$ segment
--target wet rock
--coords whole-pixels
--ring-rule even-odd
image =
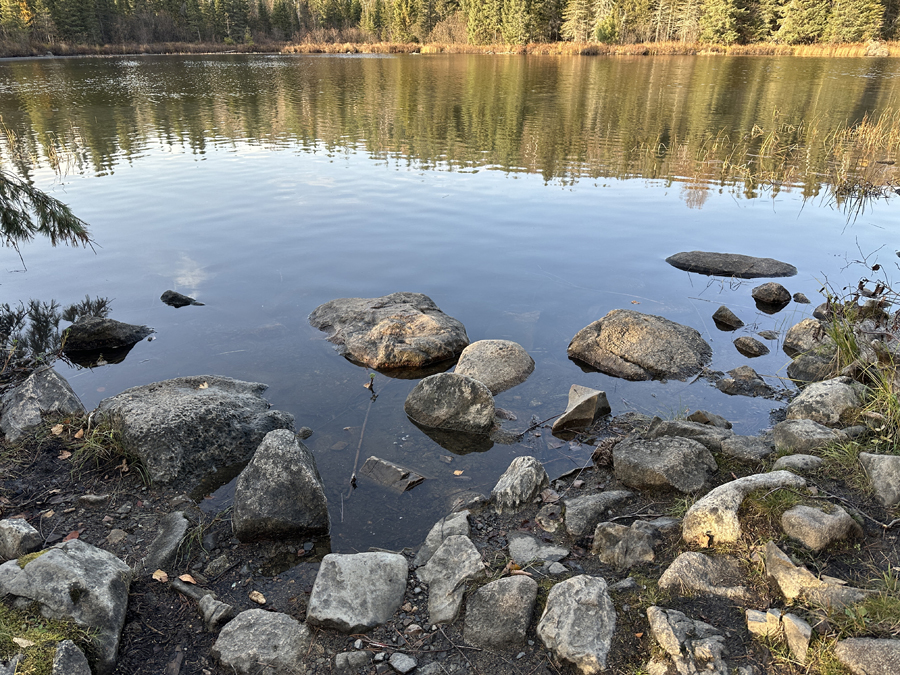
[[[716,310],[712,317],[716,325],[720,330],[733,331],[744,326],[744,322],[739,318],[727,307],[723,305]]]
[[[788,557],[771,540],[765,547],[765,562],[767,575],[775,579],[782,593],[787,600],[799,599],[803,601],[821,606],[827,609],[840,609],[862,601],[867,595],[865,591],[847,586],[843,581],[831,577],[823,576],[820,580],[805,567],[795,566]]]
[[[142,340],[156,331],[146,326],[129,324],[105,318],[87,316],[81,318],[64,331],[64,345],[63,350],[67,355],[73,352],[100,351],[108,351],[130,346]]]
[[[752,289],[751,296],[759,303],[770,305],[785,305],[789,303],[791,299],[791,295],[784,286],[775,282],[768,282],[756,287]]]
[[[698,423],[719,428],[719,429],[728,430],[732,428],[732,424],[722,416],[703,410],[697,410],[686,417],[687,421]]]
[[[140,458],[152,482],[168,483],[178,477],[195,477],[248,459],[258,447],[267,433],[275,429],[293,429],[293,415],[271,409],[261,394],[268,386],[215,376],[194,376],[173,379],[133,388],[100,402],[99,411],[120,431],[123,447]]]
[[[469,345],[464,349],[454,370],[456,374],[466,376],[481,382],[487,386],[492,395],[496,395],[525,381],[534,369],[534,361],[524,348],[517,343],[505,340],[481,340]]]
[[[74,538],[51,548],[21,568],[15,559],[0,566],[0,594],[8,596],[15,606],[24,607],[36,602],[45,617],[71,619],[75,624],[94,630],[92,657],[94,671],[102,675],[107,675],[114,670],[121,633],[124,622],[132,571],[126,564],[111,554]]]
[[[22,518],[0,520],[0,558],[7,560],[16,559],[24,555],[41,549],[44,539],[37,530]]]
[[[775,463],[772,468],[773,471],[788,470],[802,475],[811,473],[818,469],[825,461],[821,458],[816,456],[804,454],[797,454],[780,457]]]
[[[710,556],[697,552],[685,552],[678,556],[663,573],[659,580],[659,588],[683,595],[694,592],[721,597],[737,602],[748,602],[752,599],[749,590],[744,586],[741,568],[737,560],[730,556]]]
[[[800,354],[793,359],[787,368],[787,374],[789,378],[795,382],[803,384],[825,380],[832,378],[835,374],[835,370],[831,357],[826,357],[813,354]]]
[[[207,628],[211,632],[215,632],[221,626],[225,624],[235,616],[234,608],[230,605],[219,601],[211,594],[204,594],[199,601],[198,606],[201,616]]]
[[[791,419],[776,424],[773,430],[773,438],[777,450],[791,450],[797,453],[806,453],[823,448],[829,444],[845,440],[845,435],[837,430],[831,429],[810,419]]]
[[[852,671],[856,675],[894,675],[900,662],[900,639],[849,638],[837,642],[834,652],[838,660]]]
[[[430,298],[420,293],[400,292],[374,299],[346,298],[333,300],[317,307],[308,318],[312,326],[329,333],[329,341],[335,344],[338,352],[352,361],[377,369],[421,368],[457,357],[469,343],[463,324],[442,312]]]
[[[513,576],[492,582],[480,588],[468,598],[466,605],[466,615],[464,625],[464,636],[467,642],[476,646],[489,649],[512,649],[524,644],[526,632],[530,622],[539,586],[535,580],[525,576]]]
[[[486,452],[494,446],[494,437],[499,428],[495,426],[491,429],[490,435],[445,429],[438,429],[418,424],[415,420],[411,420],[416,427],[437,444],[446,450],[457,455]]]
[[[662,420],[656,416],[651,422],[646,434],[648,439],[653,440],[668,437],[676,437],[689,438],[699,443],[711,451],[721,451],[723,441],[735,434],[729,429],[723,429],[717,426],[682,420]]]
[[[569,555],[569,550],[564,548],[540,542],[537,538],[522,532],[511,532],[508,536],[510,557],[518,564],[525,565],[535,560],[540,560],[550,562],[557,562]]]
[[[521,506],[532,501],[543,489],[549,485],[549,478],[542,464],[534,457],[522,456],[514,459],[506,471],[500,478],[490,494],[499,513],[517,510]]]
[[[809,645],[812,633],[812,628],[806,621],[791,613],[786,613],[782,618],[782,626],[785,637],[792,655],[796,661],[803,665],[806,663]]]
[[[713,276],[720,276],[744,279],[789,277],[797,274],[797,270],[794,266],[769,258],[762,258],[738,254],[696,251],[678,253],[666,259],[666,262],[675,267],[686,271]]]
[[[568,357],[581,361],[606,374],[630,380],[673,379],[685,379],[697,373],[711,358],[712,350],[696,330],[657,316],[644,314],[630,310],[614,310],[578,332],[568,347]]]
[[[869,478],[875,491],[876,496],[883,505],[890,508],[900,503],[900,456],[894,455],[882,455],[867,453],[860,453],[859,459]]]
[[[604,579],[580,575],[556,584],[549,592],[545,609],[537,627],[537,634],[544,645],[560,660],[571,663],[585,675],[594,675],[606,669],[607,656],[611,646],[616,624],[616,613]]]
[[[91,675],[89,663],[83,652],[70,640],[63,640],[57,644],[52,665],[52,670],[51,675]]]
[[[775,445],[770,441],[760,437],[735,435],[723,440],[721,450],[723,454],[745,462],[758,462],[767,457],[775,451]]]
[[[554,423],[552,427],[552,434],[564,430],[585,428],[591,426],[597,418],[611,413],[611,409],[605,392],[578,385],[574,383],[569,390],[567,409]]]
[[[0,400],[0,430],[5,434],[7,442],[14,442],[20,438],[24,432],[41,424],[43,413],[60,413],[66,415],[76,415],[85,413],[84,407],[66,380],[50,366],[44,366],[34,371],[23,383],[5,393]]]
[[[424,481],[425,477],[411,470],[371,455],[365,462],[360,470],[360,476],[365,476],[394,492],[401,493],[416,487]]]
[[[775,389],[770,386],[760,377],[756,371],[748,366],[741,366],[728,371],[728,377],[723,377],[716,382],[716,387],[724,393],[731,395],[739,395],[751,397],[767,397],[776,394]]]
[[[725,638],[716,628],[704,622],[691,619],[680,611],[652,606],[647,609],[651,634],[670,659],[679,675],[695,675],[699,673],[707,673],[711,675],[728,675],[730,671],[723,658],[726,653]],[[648,670],[654,671],[652,664]]]
[[[402,603],[406,588],[407,562],[403,555],[381,552],[352,554],[328,554],[323,558],[310,595],[307,613],[307,623],[348,633],[360,633],[387,622]]]
[[[327,534],[331,528],[324,487],[312,454],[290,430],[274,430],[266,435],[250,462],[238,476],[235,489],[232,522],[234,534],[242,542],[264,539],[292,538],[318,534]]]
[[[829,512],[819,508],[815,508],[803,505],[796,505],[782,514],[781,525],[786,535],[799,541],[817,553],[833,543],[843,541],[849,538],[858,538],[864,534],[860,525],[839,506],[833,504]]]
[[[747,494],[757,489],[773,489],[779,487],[791,487],[797,489],[807,486],[805,479],[787,471],[777,471],[768,473],[747,476],[724,484],[712,490],[692,505],[686,514],[682,524],[682,536],[684,541],[704,547],[739,541],[741,534],[741,527],[738,516],[740,506]]]
[[[308,627],[285,614],[258,609],[251,609],[240,613],[222,629],[211,651],[212,656],[228,671],[242,675],[249,675],[264,671],[276,675],[293,675],[302,670],[311,641],[311,633]]]
[[[454,535],[446,538],[425,566],[418,569],[416,573],[420,581],[429,585],[428,605],[429,621],[433,624],[452,623],[458,614],[465,592],[465,582],[483,578],[486,573],[486,569],[477,550],[467,536]]]
[[[742,336],[733,341],[736,348],[742,355],[752,358],[763,356],[770,352],[769,348],[761,342],[749,336]]]
[[[572,536],[578,538],[591,534],[596,526],[612,507],[630,498],[633,493],[623,490],[610,490],[595,494],[591,494],[564,500],[565,508],[565,522],[567,532]]]
[[[427,377],[420,381],[407,397],[404,408],[407,415],[419,425],[440,429],[458,431],[474,434],[488,434],[494,423],[494,400],[487,386],[476,380],[454,373],[441,373]]]
[[[758,331],[757,335],[767,340],[777,340],[779,337],[779,333],[775,331],[771,330]]]
[[[865,387],[853,382],[849,377],[839,377],[828,380],[809,384],[786,408],[786,418],[790,420],[808,419],[829,427],[837,427],[846,424],[865,402]]]
[[[431,528],[422,546],[417,553],[412,565],[415,567],[419,567],[427,563],[446,538],[455,535],[461,535],[468,536],[470,531],[468,510],[463,510],[449,515],[439,521]]]
[[[314,432],[312,429],[306,426],[302,426],[297,432],[297,437],[301,440],[305,440],[312,436]]]
[[[630,527],[610,522],[599,523],[595,529],[593,543],[591,551],[605,564],[613,566],[617,571],[621,572],[641,563],[653,561],[655,557],[654,548],[660,538],[659,530],[648,522],[636,521]]]
[[[193,305],[194,306],[204,306],[204,303],[198,302],[193,298],[171,290],[167,290],[161,295],[160,299],[163,303],[176,308]]]
[[[792,297],[793,301],[799,304],[810,304],[810,300],[806,295],[801,292],[795,292]]]
[[[146,555],[139,565],[135,567],[134,574],[140,574],[145,571],[152,573],[158,569],[165,569],[174,559],[175,555],[189,528],[189,522],[182,511],[167,514],[159,520],[158,532],[147,551]]]
[[[662,437],[656,440],[647,441],[634,437],[629,437],[617,444],[613,451],[615,477],[626,486],[638,489],[661,487],[671,487],[683,492],[691,492],[701,489],[711,474],[717,470],[717,465],[709,450],[694,440],[683,438]]]
[[[820,356],[829,357],[836,347],[833,341],[827,334],[824,325],[816,319],[807,318],[790,328],[785,337],[783,349],[786,354],[793,358],[802,354],[815,353]]]

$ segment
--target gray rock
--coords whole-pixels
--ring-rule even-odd
[[[114,555],[74,538],[51,548],[21,568],[15,559],[0,566],[0,595],[8,595],[18,607],[37,603],[42,614],[49,618],[71,620],[78,625],[94,630],[93,668],[101,675],[111,673],[114,668],[127,605],[131,576],[131,569]]]
[[[461,535],[468,536],[470,531],[468,510],[452,513],[439,521],[431,528],[422,546],[417,553],[412,565],[415,567],[419,567],[427,563],[446,538],[455,535]]]
[[[328,554],[323,558],[310,595],[307,613],[307,623],[325,628],[330,628],[346,633],[360,633],[387,622],[402,603],[406,587],[407,563],[403,555],[381,552],[369,552],[353,554]]]
[[[609,490],[596,494],[592,494],[564,500],[565,508],[565,523],[567,532],[574,537],[581,537],[586,536],[593,532],[597,524],[612,507],[630,498],[633,493],[623,490]]]
[[[236,464],[249,458],[270,430],[293,428],[293,415],[271,409],[261,394],[268,386],[215,376],[193,376],[173,379],[129,389],[118,395],[101,401],[99,408],[101,415],[108,418],[120,432],[124,449],[139,456],[151,481],[165,483],[180,476],[194,478],[222,467]]]
[[[759,303],[770,305],[785,305],[789,303],[791,299],[791,295],[784,286],[775,282],[768,282],[756,287],[751,290],[751,296]]]
[[[752,358],[763,356],[770,352],[769,348],[761,342],[749,336],[742,336],[732,341],[736,348],[742,355]]]
[[[781,611],[771,609],[767,612],[763,612],[751,609],[746,609],[746,617],[748,632],[757,636],[776,639],[781,633]]]
[[[860,538],[863,534],[861,526],[839,506],[833,504],[829,513],[824,510],[803,505],[796,505],[782,514],[781,522],[782,528],[788,536],[799,541],[812,550],[818,552],[824,549],[833,543],[843,541],[849,538]]]
[[[44,539],[37,530],[22,518],[0,520],[0,558],[6,560],[15,559],[32,552],[39,550],[43,545]]]
[[[695,329],[681,325],[664,318],[628,310],[613,310],[603,318],[589,325],[577,333],[568,347],[568,357],[579,360],[606,374],[630,380],[666,379],[670,378],[683,380],[697,373],[711,358],[712,350]]]
[[[735,435],[730,429],[724,429],[716,425],[680,420],[665,420],[655,417],[651,422],[646,434],[648,439],[652,440],[664,437],[678,437],[689,438],[698,442],[709,450],[716,452],[721,451],[723,441]]]
[[[8,660],[4,660],[0,659],[0,675],[17,675],[19,671],[18,666],[20,661],[24,658],[22,654],[17,654]]]
[[[424,482],[425,477],[410,469],[371,455],[365,462],[359,472],[360,477],[364,476],[373,480],[384,487],[398,493],[402,493],[415,487]]]
[[[403,368],[421,368],[456,357],[469,343],[463,324],[442,312],[430,298],[420,293],[400,292],[374,299],[346,298],[333,300],[317,307],[308,318],[312,326],[329,333],[329,341],[335,344],[339,353],[353,361],[374,368],[388,369]]]
[[[211,594],[205,594],[200,599],[198,605],[200,614],[207,628],[210,632],[214,632],[221,626],[225,624],[235,616],[234,608],[230,605],[219,601]]]
[[[130,346],[142,340],[156,331],[146,326],[129,324],[106,318],[86,316],[81,318],[63,332],[64,340],[63,353],[91,351],[110,351]]]
[[[794,454],[781,457],[774,463],[772,469],[773,471],[788,470],[802,475],[811,473],[818,469],[825,461],[821,458],[816,456],[804,454]]]
[[[784,338],[783,349],[786,354],[793,358],[803,354],[815,354],[825,357],[829,357],[836,347],[834,342],[827,334],[824,324],[816,319],[807,318],[790,328]]]
[[[171,290],[166,290],[160,297],[160,299],[163,303],[176,308],[193,305],[194,306],[204,306],[204,303],[199,302],[193,298]]]
[[[841,609],[864,600],[867,594],[865,591],[847,586],[843,581],[829,577],[817,578],[805,567],[795,566],[783,551],[781,551],[771,540],[765,547],[765,562],[767,575],[774,578],[787,601],[796,599],[821,606],[827,609]]]
[[[550,590],[544,612],[537,626],[537,635],[547,649],[551,650],[558,659],[574,664],[584,675],[594,675],[606,669],[606,663],[616,625],[616,613],[604,579],[580,575],[558,583]]]
[[[740,506],[747,494],[757,489],[773,489],[779,487],[791,487],[798,489],[806,486],[806,480],[786,470],[743,477],[716,487],[691,506],[684,518],[682,525],[682,537],[685,542],[699,545],[703,547],[739,541],[741,534],[741,527],[738,516]]]
[[[647,609],[651,633],[656,641],[669,657],[679,675],[696,675],[701,672],[711,675],[729,675],[729,670],[723,658],[727,651],[725,647],[725,639],[717,629],[707,623],[691,619],[680,611],[653,606]]]
[[[782,618],[782,627],[791,653],[795,660],[804,665],[806,663],[809,645],[812,633],[812,628],[806,621],[795,615],[790,613],[785,613]]]
[[[675,267],[686,271],[713,276],[720,276],[744,279],[789,277],[797,274],[797,270],[794,266],[769,258],[762,258],[730,253],[692,251],[678,253],[666,259],[666,262]]]
[[[545,563],[545,570],[551,575],[557,576],[568,572],[568,568],[564,565],[558,562],[551,563]]]
[[[517,563],[524,565],[535,560],[554,562],[561,560],[569,554],[569,550],[564,548],[540,542],[537,538],[523,532],[511,532],[508,536],[508,546],[511,558]]]
[[[721,451],[723,454],[745,462],[758,462],[767,457],[775,451],[775,445],[770,441],[760,437],[734,435],[722,441]]]
[[[831,357],[820,356],[815,354],[801,354],[793,358],[787,369],[787,374],[790,379],[797,383],[804,384],[825,380],[835,377],[835,371],[833,362]]]
[[[41,424],[43,413],[60,413],[66,415],[84,414],[85,410],[82,404],[66,380],[50,366],[44,366],[36,370],[20,385],[6,392],[0,400],[0,430],[5,434],[7,442],[14,442],[20,438],[24,432]]]
[[[791,450],[797,453],[806,453],[823,448],[831,443],[845,440],[845,436],[840,432],[808,419],[798,419],[794,420],[786,420],[775,425],[773,434],[776,450]]]
[[[89,663],[83,652],[70,640],[65,640],[58,643],[53,661],[51,675],[91,675]]]
[[[738,317],[727,307],[723,305],[718,308],[712,316],[717,327],[721,330],[733,331],[745,325],[743,321]]]
[[[481,340],[468,345],[463,351],[454,370],[456,374],[463,375],[481,382],[487,386],[492,395],[496,395],[525,381],[534,369],[534,361],[524,348],[515,342],[504,340]]]
[[[412,657],[401,652],[396,652],[389,658],[389,663],[394,670],[402,675],[412,672],[418,665],[417,661]]]
[[[651,524],[643,521],[635,521],[630,527],[610,522],[599,523],[595,529],[593,543],[591,551],[605,564],[613,566],[617,571],[621,572],[641,563],[653,561],[655,557],[654,548],[660,538],[659,530]]]
[[[302,670],[312,638],[309,628],[286,614],[256,609],[251,609],[240,613],[222,629],[211,651],[212,657],[230,672],[240,675],[248,675],[264,672],[276,675],[294,675]]]
[[[268,432],[250,462],[239,475],[236,482],[232,521],[235,536],[243,542],[265,539],[291,538],[328,533],[331,527],[324,487],[312,453],[291,431],[281,429]]]
[[[190,523],[181,511],[165,514],[159,521],[158,533],[152,542],[141,564],[136,566],[135,574],[140,574],[143,570],[147,570],[151,573],[158,569],[165,568],[174,561],[175,555],[188,530]]]
[[[701,489],[711,474],[717,470],[717,465],[709,450],[694,440],[683,438],[662,437],[656,440],[645,441],[632,436],[618,443],[613,451],[615,477],[626,486],[638,489],[661,487],[671,487],[683,492],[691,492]]]
[[[730,556],[710,556],[697,552],[685,552],[678,556],[663,573],[659,580],[659,588],[683,595],[693,592],[723,597],[736,602],[748,602],[752,599],[750,592],[743,584],[743,577],[740,565],[736,559]]]
[[[521,456],[515,458],[492,490],[491,495],[498,512],[515,511],[523,505],[532,501],[543,489],[549,485],[549,478],[542,464],[532,456]]]
[[[829,427],[838,427],[846,424],[864,403],[865,397],[865,387],[853,382],[849,377],[838,377],[826,381],[811,383],[787,406],[786,417],[790,420],[809,419]]]
[[[837,642],[834,652],[838,660],[852,671],[856,675],[895,675],[900,658],[900,639],[849,638]]]
[[[776,340],[779,338],[779,334],[777,331],[769,330],[758,331],[757,335],[767,340]]]
[[[867,474],[875,491],[876,496],[882,504],[888,507],[892,507],[900,503],[900,456],[892,455],[880,455],[868,453],[860,453],[859,459]]]
[[[462,602],[467,581],[480,579],[486,575],[486,569],[477,550],[467,536],[454,535],[446,538],[426,565],[417,570],[418,579],[429,586],[428,606],[429,612],[429,620],[432,624],[451,623],[455,620]]]
[[[493,398],[487,386],[476,380],[454,373],[440,373],[422,379],[408,395],[404,407],[406,414],[415,422],[426,427],[477,434],[488,434],[494,424],[495,407]]]
[[[314,432],[310,427],[304,426],[297,431],[297,437],[301,440],[305,440],[312,436]]]
[[[766,397],[775,395],[775,390],[764,381],[755,370],[748,366],[740,366],[727,372],[728,377],[723,377],[716,382],[716,387],[724,393],[731,395],[738,395],[752,397]]]
[[[475,646],[490,649],[513,649],[523,644],[537,595],[538,585],[534,579],[524,576],[513,576],[488,583],[467,598],[464,628],[464,636],[467,642]]]
[[[702,424],[719,428],[719,429],[728,430],[732,428],[732,424],[722,416],[703,410],[697,410],[686,417],[687,421]]]
[[[810,304],[810,300],[806,295],[801,292],[797,292],[793,294],[792,298],[796,303],[801,304]]]
[[[360,670],[369,666],[373,656],[367,651],[339,652],[335,657],[335,675],[357,675]]]
[[[605,392],[573,384],[569,390],[567,409],[554,423],[552,427],[552,433],[566,430],[590,427],[597,418],[611,413],[611,409]]]

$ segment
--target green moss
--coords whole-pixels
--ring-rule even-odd
[[[57,643],[64,640],[71,640],[83,650],[89,645],[91,635],[87,630],[70,622],[48,619],[40,615],[36,605],[26,610],[17,610],[0,602],[0,659],[7,660],[20,653],[25,657],[19,663],[16,670],[16,675],[51,675],[53,659],[55,655]]]
[[[25,566],[45,553],[50,549],[45,549],[40,551],[32,553],[27,554],[17,559],[17,563],[22,570]]]

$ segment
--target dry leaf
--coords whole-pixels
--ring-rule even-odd
[[[12,639],[12,641],[22,648],[26,648],[34,646],[36,643],[32,641],[22,638],[17,637]]]
[[[186,583],[192,584],[196,585],[196,580],[189,574],[183,574],[178,577],[178,579]]]
[[[263,605],[266,603],[266,598],[258,591],[250,591],[249,599],[258,604]]]
[[[65,427],[61,424],[55,424],[51,429],[51,433],[58,436],[59,435],[63,432],[64,428]]]
[[[130,469],[125,458],[123,458],[122,461],[121,465],[117,466],[116,468],[123,474],[127,473]]]
[[[49,510],[42,514],[42,517],[46,518],[50,518],[54,516],[55,512],[53,510]]]
[[[84,429],[79,429],[79,430],[74,436],[75,439],[80,439],[84,437]]]
[[[635,637],[639,639],[643,637],[644,633],[642,632],[638,633],[635,633]]]
[[[209,386],[207,382],[202,382],[204,383],[200,384],[198,388],[201,389],[207,389]]]
[[[638,305],[636,304],[642,304],[639,301],[633,300],[632,299],[631,304],[632,304]]]
[[[462,470],[456,470],[452,473],[457,476],[464,474],[463,473],[465,472]]]
[[[80,536],[81,530],[73,530],[63,538],[63,541],[69,541],[74,539],[78,539]]]
[[[58,456],[58,459],[63,460],[69,459],[72,455],[72,452],[66,450],[62,450]]]
[[[152,575],[153,579],[162,583],[168,582],[168,576],[166,572],[158,568]]]
[[[532,574],[526,571],[522,570],[510,570],[510,575],[519,575],[531,577],[533,576]]]

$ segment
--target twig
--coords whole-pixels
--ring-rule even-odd
[[[547,422],[561,416],[561,415],[565,413],[559,413],[539,422],[535,422],[524,431],[520,434],[520,436],[542,426]]]
[[[366,428],[368,419],[375,397],[374,395],[370,398],[361,431],[350,480],[350,486],[346,498],[350,497],[355,486],[356,480],[356,471]]]
[[[469,666],[477,675],[478,671],[472,664],[462,650],[459,645],[454,644],[452,640],[447,636],[442,626],[439,626],[439,630],[450,645],[459,651],[460,655],[462,656]],[[468,648],[474,650],[481,651],[480,649],[476,648]]]

